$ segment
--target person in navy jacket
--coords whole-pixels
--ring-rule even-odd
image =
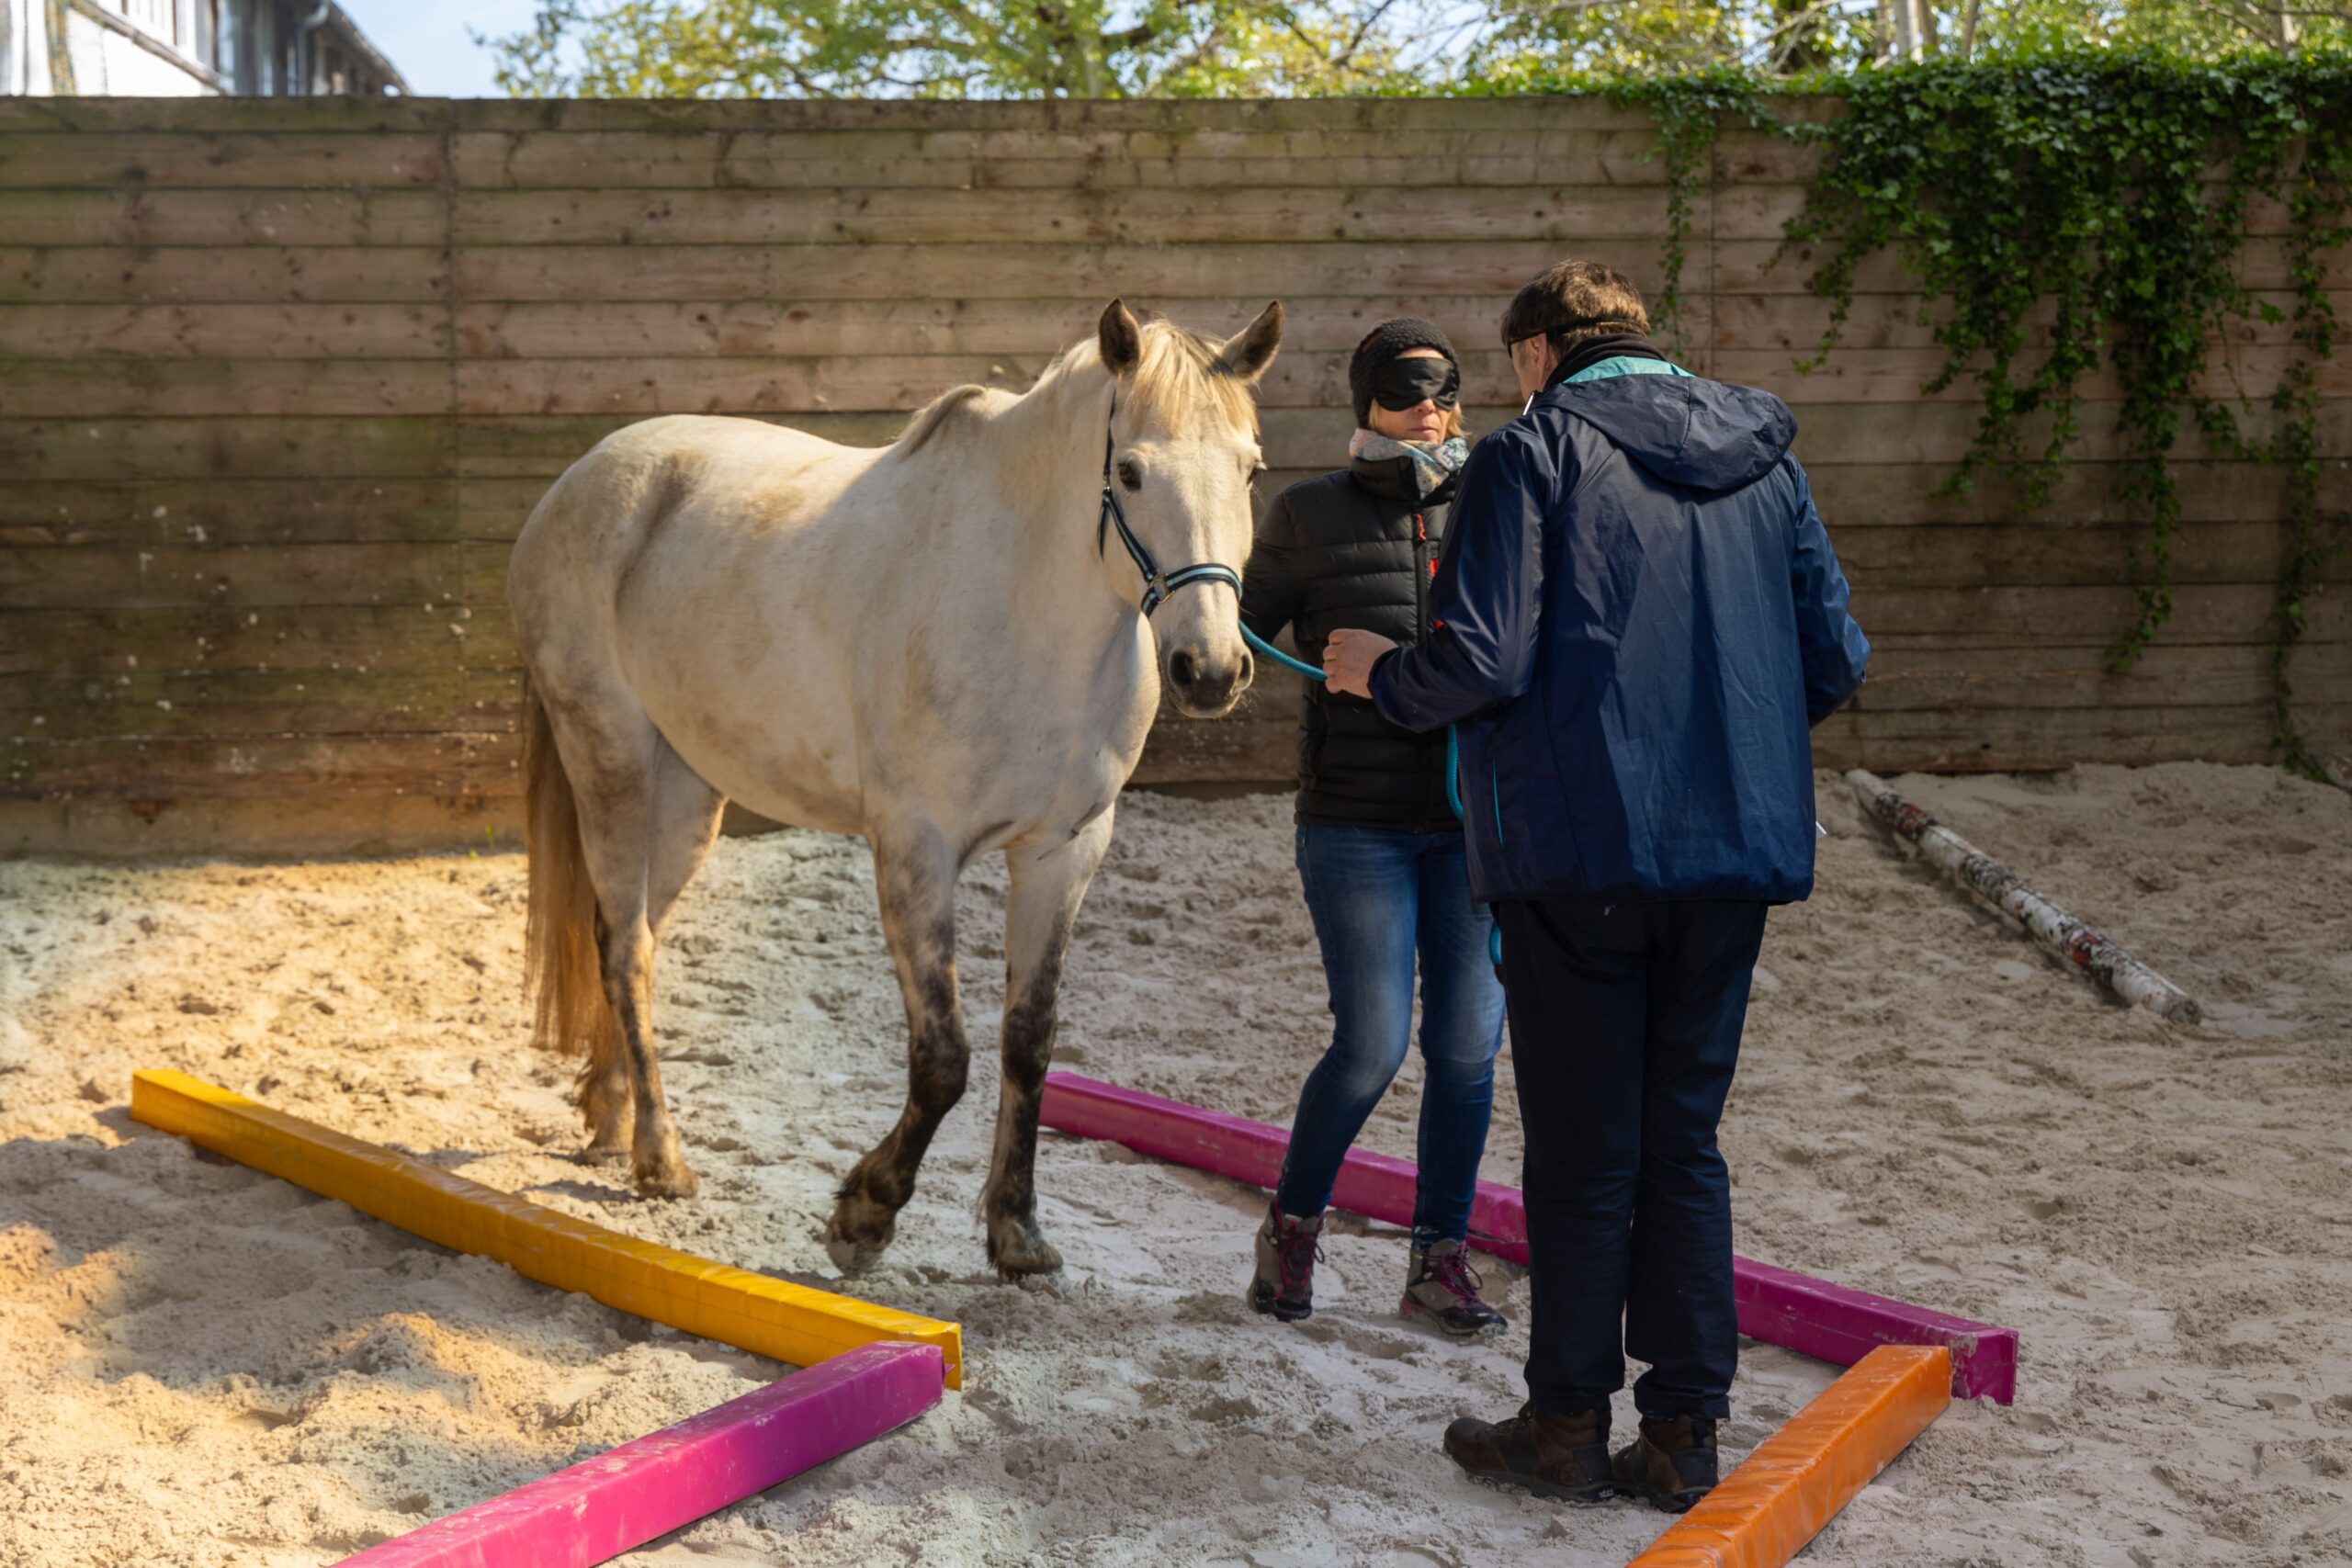
[[[1815,835],[1810,731],[1860,685],[1870,649],[1847,610],[1849,589],[1792,446],[1795,421],[1777,397],[1691,376],[1652,346],[1639,292],[1610,267],[1570,260],[1526,285],[1506,312],[1502,334],[1529,407],[1475,447],[1464,471],[1431,603],[1437,630],[1418,649],[1344,629],[1324,649],[1331,690],[1369,695],[1383,716],[1417,732],[1457,727],[1471,887],[1500,926],[1511,1045],[1523,1128],[1532,1311],[1527,1404],[1511,1420],[1454,1422],[1445,1450],[1474,1475],[1577,1501],[1634,1492],[1674,1512],[1687,1508],[1716,1481],[1715,1424],[1726,1416],[1736,1353],[1728,1173],[1716,1144],[1768,907],[1809,896]],[[1629,1356],[1650,1364],[1633,1390],[1642,1436],[1611,1459],[1609,1406]]]

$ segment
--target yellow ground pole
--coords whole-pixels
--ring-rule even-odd
[[[866,1343],[909,1339],[939,1347],[945,1359],[945,1386],[961,1388],[960,1325],[780,1280],[629,1236],[492,1189],[419,1160],[333,1131],[175,1071],[141,1069],[134,1073],[130,1113],[136,1120],[330,1198],[454,1250],[491,1258],[541,1283],[580,1292],[617,1309],[805,1369]]]
[[[1629,1568],[1781,1568],[1951,1404],[1951,1355],[1945,1347],[1884,1346],[1871,1351],[1750,1454],[1747,1460],[1629,1564]]]

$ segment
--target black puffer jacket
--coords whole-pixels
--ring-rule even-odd
[[[1338,628],[1365,628],[1408,645],[1425,642],[1430,633],[1429,585],[1443,535],[1452,479],[1425,501],[1419,496],[1408,457],[1354,461],[1350,468],[1293,485],[1274,497],[1260,523],[1245,576],[1241,616],[1252,631],[1270,640],[1289,624],[1305,661],[1319,665],[1328,637]],[[1307,682],[1300,728],[1298,822],[1438,832],[1458,828],[1446,798],[1444,733],[1419,737],[1389,723],[1363,698],[1332,694],[1320,682]]]

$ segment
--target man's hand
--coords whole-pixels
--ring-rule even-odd
[[[1333,631],[1323,651],[1328,690],[1369,698],[1368,682],[1372,667],[1383,655],[1398,646],[1394,640],[1366,630],[1342,629]]]

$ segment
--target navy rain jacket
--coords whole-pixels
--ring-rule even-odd
[[[1458,723],[1472,893],[1479,900],[1551,898],[1600,902],[1805,898],[1814,882],[1815,806],[1809,732],[1860,684],[1870,647],[1847,610],[1849,591],[1800,465],[1788,454],[1795,421],[1770,393],[1686,376],[1648,373],[1557,384],[1538,395],[1525,414],[1476,444],[1461,484],[1431,607],[1439,627],[1425,648],[1396,649],[1375,664],[1369,688],[1383,715],[1416,731]]]

